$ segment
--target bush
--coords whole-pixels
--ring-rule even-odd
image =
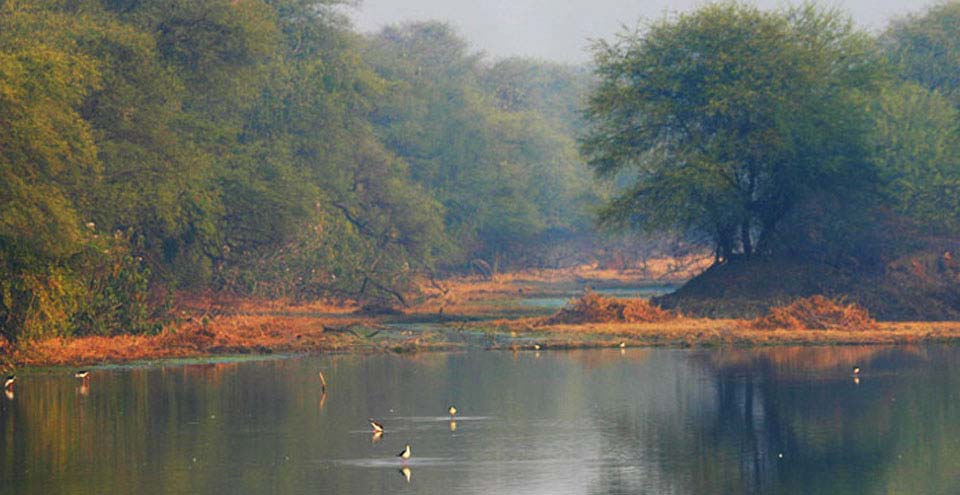
[[[556,314],[544,321],[545,324],[571,324],[594,323],[623,322],[630,323],[666,321],[677,318],[676,314],[661,308],[644,299],[626,299],[606,298],[587,290],[582,296],[571,301],[570,306],[563,308]]]
[[[90,244],[77,260],[82,277],[83,290],[77,309],[70,319],[74,335],[96,335],[141,334],[157,331],[161,325],[154,323],[163,306],[150,299],[150,271],[141,258],[131,252],[132,242],[128,236],[118,232],[111,238]]]
[[[774,307],[770,308],[767,315],[750,321],[749,326],[755,329],[766,330],[780,329],[797,330],[867,330],[875,327],[876,323],[867,310],[855,304],[845,304],[842,300],[831,299],[819,295],[800,299],[786,306]]]

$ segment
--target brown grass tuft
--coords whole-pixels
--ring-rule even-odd
[[[627,299],[607,298],[589,291],[578,298],[571,301],[571,305],[562,309],[557,313],[543,322],[548,325],[562,324],[601,323],[618,322],[632,323],[647,322],[660,322],[675,319],[677,315],[661,308],[644,299]]]
[[[810,297],[799,299],[788,305],[770,308],[767,315],[747,322],[748,326],[754,329],[763,330],[783,329],[792,330],[867,330],[874,329],[878,323],[872,318],[867,310],[856,304],[851,303],[847,304],[840,300],[828,298],[818,295]]]

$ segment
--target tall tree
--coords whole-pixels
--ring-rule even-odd
[[[740,3],[720,3],[658,22],[639,32],[627,33],[615,42],[601,42],[594,47],[599,85],[590,98],[587,113],[592,128],[582,143],[582,151],[599,175],[633,174],[632,184],[606,207],[604,221],[632,225],[649,231],[680,230],[710,239],[719,259],[770,253],[783,246],[780,237],[792,233],[782,220],[815,197],[850,195],[870,188],[877,173],[868,161],[871,125],[863,93],[873,89],[882,75],[870,37],[854,29],[848,19],[836,13],[807,7],[784,12],[765,12]]]

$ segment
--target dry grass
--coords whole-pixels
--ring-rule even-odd
[[[871,330],[851,331],[844,329],[831,329],[819,331],[802,331],[782,329],[762,330],[752,328],[742,320],[681,318],[663,322],[649,323],[596,323],[535,326],[536,320],[498,321],[499,330],[536,340],[545,348],[608,347],[617,345],[622,342],[629,346],[677,346],[681,347],[706,346],[744,347],[798,345],[873,345],[882,344],[897,345],[927,342],[943,342],[960,340],[960,322],[924,323],[880,323]]]
[[[20,345],[11,354],[12,361],[22,366],[83,365],[107,362],[117,363],[154,359],[202,356],[206,355],[287,352],[336,351],[362,348],[364,339],[344,329],[351,325],[368,323],[368,320],[328,319],[298,316],[242,315],[223,315],[204,321],[191,321],[153,336],[139,335],[122,335],[107,337],[54,338]]]
[[[261,315],[272,314],[311,314],[342,315],[356,312],[359,308],[355,303],[347,301],[319,300],[308,302],[300,302],[292,300],[243,297],[227,294],[208,293],[196,294],[183,293],[178,295],[175,300],[175,306],[181,315],[191,315],[196,317],[229,314]]]
[[[584,285],[613,286],[633,286],[669,282],[682,282],[702,271],[712,263],[712,257],[692,256],[684,259],[665,258],[647,261],[646,268],[637,267],[624,270],[601,269],[591,265],[585,265],[566,269],[532,270],[498,274],[489,279],[478,276],[457,277],[436,281],[424,279],[419,282],[419,291],[424,297],[405,312],[409,315],[457,315],[462,317],[509,316],[511,310],[495,303],[520,297],[551,297],[568,294],[573,290],[580,290]]]
[[[603,297],[595,293],[588,291],[581,296],[571,301],[570,305],[562,309],[551,317],[544,320],[543,325],[620,322],[630,323],[651,322],[661,322],[678,318],[675,314],[665,310],[644,299],[623,299]]]
[[[847,331],[856,330],[860,331],[874,329],[878,323],[870,316],[868,311],[858,305],[824,297],[820,295],[799,299],[788,305],[770,308],[768,314],[748,322],[751,328],[762,330],[782,329],[791,330],[826,330],[837,329]]]

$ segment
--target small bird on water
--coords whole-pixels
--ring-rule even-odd
[[[448,412],[451,417],[455,416],[457,414],[457,410],[455,406],[454,405],[450,405],[448,408]]]
[[[858,366],[853,366],[852,371],[854,375],[859,375],[861,370],[862,369]]]
[[[80,379],[86,379],[90,376],[90,371],[88,370],[80,370],[76,372],[75,371],[74,377]]]
[[[400,457],[404,463],[411,457],[411,448],[409,444],[406,444],[404,450],[397,454],[397,457]]]
[[[382,433],[384,432],[384,428],[382,424],[376,421],[372,418],[369,418],[368,420],[373,429],[374,433]]]
[[[4,383],[4,389],[7,390],[11,390],[13,387],[14,383],[16,380],[16,375],[9,375],[6,379]]]

